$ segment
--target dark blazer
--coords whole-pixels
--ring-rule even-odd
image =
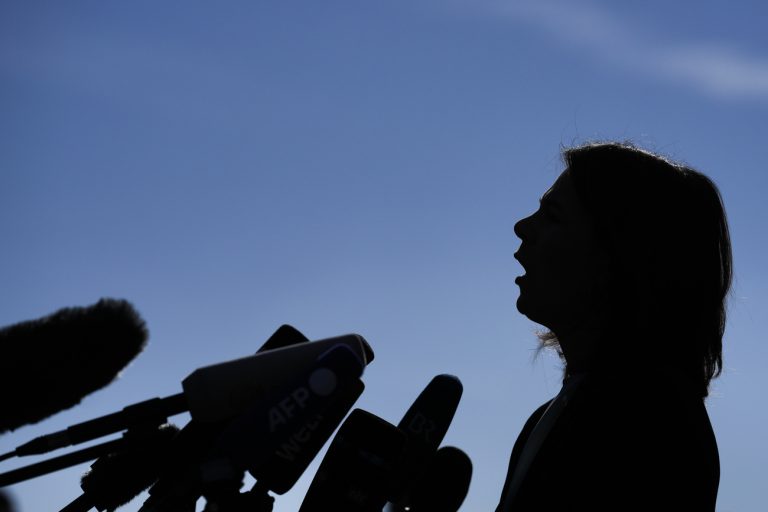
[[[611,372],[591,372],[576,390],[549,433],[530,466],[510,510],[516,512],[539,511],[684,511],[689,512],[714,511],[719,479],[719,459],[715,437],[702,399],[681,380],[669,374],[643,372],[642,377]],[[538,408],[526,422],[513,448],[507,478],[497,512],[501,512],[510,479],[526,440],[546,408],[548,402]]]

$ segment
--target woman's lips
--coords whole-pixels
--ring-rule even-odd
[[[516,251],[513,256],[517,260],[524,271],[527,271],[527,266],[525,258],[521,258],[521,251]]]

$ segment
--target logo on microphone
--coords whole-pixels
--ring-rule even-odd
[[[311,398],[310,391],[321,397],[329,396],[335,391],[337,384],[337,378],[334,372],[326,368],[319,368],[310,374],[308,381],[308,386],[300,386],[269,410],[269,427],[271,434],[275,432],[277,428],[287,425],[289,421],[305,408],[309,399]]]
[[[437,424],[422,413],[417,413],[407,425],[406,430],[409,437],[422,437],[428,444],[431,440],[431,434],[437,430]]]

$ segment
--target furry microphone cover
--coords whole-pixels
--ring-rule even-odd
[[[4,390],[0,400],[0,433],[42,420],[58,412],[78,404],[82,398],[112,382],[123,368],[143,350],[149,336],[144,321],[127,300],[103,298],[92,306],[63,308],[43,318],[21,322],[0,329],[0,389]]]

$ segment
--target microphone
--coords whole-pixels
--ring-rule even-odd
[[[157,479],[160,465],[167,455],[171,441],[180,429],[170,424],[166,424],[146,432],[127,432],[125,438],[127,443],[125,449],[101,457],[92,464],[90,470],[82,477],[81,484],[84,493],[60,511],[62,512],[85,512],[95,507],[98,511],[113,510],[127,503],[149,486]]]
[[[274,387],[246,410],[232,420],[218,423],[193,420],[180,432],[168,465],[157,482],[150,490],[150,496],[140,511],[171,511],[195,502],[200,495],[206,495],[206,490],[223,488],[238,489],[245,469],[257,479],[260,487],[282,494],[291,488],[365,388],[359,379],[364,365],[360,355],[341,342],[318,356],[314,365],[283,385]],[[226,482],[235,482],[234,487]]]
[[[397,427],[364,411],[355,410],[337,435],[340,439],[331,445],[305,498],[300,512],[319,512],[328,510],[381,511],[387,500],[407,508],[412,500],[411,492],[431,463],[456,411],[463,389],[459,379],[449,375],[438,375],[428,384],[408,410]]]
[[[270,350],[251,356],[197,369],[182,381],[185,396],[192,419],[203,422],[214,422],[235,417],[247,407],[283,387],[297,375],[311,371],[320,356],[337,345],[345,346],[363,368],[371,361],[373,352],[363,337],[356,334],[350,334],[293,346]]]
[[[83,442],[125,429],[159,425],[167,421],[167,417],[188,410],[184,393],[161,399],[157,398],[129,406],[118,412],[78,424],[61,431],[39,437],[23,445],[2,457],[43,453],[62,447]],[[121,446],[122,440],[118,439],[90,447],[38,463],[0,474],[0,487],[12,484],[55,471],[93,459],[109,453]],[[259,350],[264,352],[282,347],[291,343],[296,344],[304,343],[308,339],[291,326],[285,325],[279,328]]]
[[[406,436],[400,429],[380,418],[364,410],[355,409],[340,428],[328,450],[307,492],[298,512],[324,512],[330,510],[338,510],[368,512],[381,512],[397,472],[406,443]]]
[[[0,404],[0,433],[37,422],[77,404],[87,395],[104,387],[114,380],[121,370],[142,351],[147,341],[148,333],[144,322],[129,302],[125,300],[105,298],[90,306],[64,308],[44,317],[0,328],[0,389],[15,390],[4,394]]]
[[[315,367],[293,384],[286,386],[229,423],[219,436],[213,450],[217,455],[225,457],[236,467],[245,469],[265,487],[281,495],[290,489],[342,421],[365,388],[359,377],[363,374],[364,365],[346,345],[337,345],[320,356]]]
[[[448,446],[439,449],[432,458],[421,480],[414,485],[410,497],[410,504],[407,510],[414,512],[454,512],[458,511],[468,492],[472,474],[472,464],[470,458],[460,449]],[[388,510],[397,511],[403,511],[407,509],[398,506],[394,506]]]
[[[120,411],[78,424],[61,431],[39,437],[16,448],[14,452],[7,454],[0,459],[15,455],[21,456],[46,453],[56,449],[88,441],[141,424],[159,425],[166,422],[169,417],[189,410],[188,397],[184,392],[164,398],[155,398],[128,406]],[[291,325],[283,325],[262,345],[257,354],[289,346],[302,344],[309,340]],[[208,407],[215,408],[215,404]]]
[[[199,379],[191,391],[185,391],[182,397],[195,397],[194,393],[207,391],[201,383],[219,386],[221,404],[215,404],[210,393],[204,396],[209,400],[198,408],[215,421],[200,421],[195,416],[195,409],[190,408],[194,419],[179,433],[172,444],[176,448],[168,459],[175,462],[164,467],[163,475],[170,474],[165,468],[178,469],[185,479],[190,470],[194,474],[215,440],[222,430],[247,408],[242,397],[251,397],[251,409],[263,404],[269,405],[270,418],[273,423],[281,411],[287,416],[291,409],[285,395],[291,391],[291,399],[304,401],[311,398],[309,412],[322,411],[307,419],[306,414],[286,423],[292,428],[271,429],[284,434],[273,438],[276,448],[272,454],[264,455],[264,467],[279,468],[283,461],[281,479],[272,482],[271,488],[278,492],[284,492],[292,486],[362,392],[364,387],[359,377],[365,364],[373,358],[372,350],[360,335],[348,335],[280,349],[275,346],[287,341],[299,343],[307,339],[291,327],[278,329],[280,343],[267,344],[270,348],[259,354],[260,359],[254,356],[235,361],[235,376],[229,375],[224,384],[216,383],[216,375],[226,375],[227,363],[216,365],[193,372]],[[123,448],[122,440],[118,439],[0,475],[0,487],[11,484],[92,459]],[[310,397],[295,385],[299,378],[290,366],[308,367],[300,376],[306,379],[305,385],[315,393]],[[261,380],[246,374],[249,370],[258,375],[261,368],[269,369]],[[160,479],[154,488],[162,489],[160,483],[166,480],[174,482],[174,477]],[[270,481],[271,476],[269,472],[258,476],[264,481]],[[283,368],[279,376],[274,366]],[[260,468],[247,468],[257,474]],[[321,407],[315,403],[319,400],[325,404]],[[63,431],[52,436],[68,434]],[[133,415],[134,420],[142,415]],[[171,490],[178,491],[172,484]],[[269,382],[270,378],[279,382]]]
[[[442,374],[433,378],[420,394],[402,418],[398,426],[407,436],[407,443],[398,480],[389,501],[402,506],[409,506],[412,485],[420,480],[425,469],[434,455],[448,430],[459,404],[463,390],[460,380],[454,376]]]
[[[0,491],[0,512],[14,512],[15,509],[13,505],[13,502],[10,497]]]

